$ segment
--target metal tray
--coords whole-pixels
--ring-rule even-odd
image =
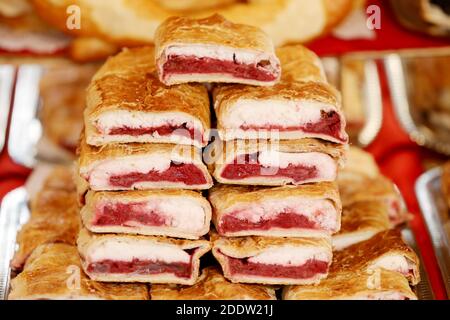
[[[446,288],[447,294],[450,298],[450,220],[446,203],[441,190],[441,178],[442,172],[441,168],[435,168],[423,174],[416,182],[416,194],[430,235],[441,272]]]
[[[28,205],[29,199],[28,193],[26,187],[21,187],[9,192],[4,198],[0,210],[0,296],[0,300],[6,300],[9,289],[9,283],[11,276],[10,262],[16,249],[16,235],[22,226],[29,218],[30,214]],[[413,289],[420,300],[432,300],[434,297],[427,275],[424,270],[422,260],[413,233],[408,227],[403,230],[403,237],[408,244],[418,255],[420,259],[420,266],[421,282]]]

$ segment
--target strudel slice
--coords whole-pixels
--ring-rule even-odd
[[[45,299],[64,300],[148,300],[149,298],[147,287],[143,284],[128,284],[106,283],[96,282],[91,280],[82,272],[81,268],[79,255],[76,247],[71,245],[60,243],[46,244],[40,246],[34,250],[21,273],[11,281],[11,291],[8,297],[11,300],[41,300]]]
[[[156,62],[160,79],[164,84],[169,85],[190,82],[226,82],[256,85],[272,85],[279,79],[281,71],[279,61],[275,54],[271,39],[259,28],[252,26],[232,23],[218,14],[205,18],[196,20],[183,17],[171,17],[161,24],[155,32]]]
[[[295,185],[327,181],[335,181],[338,168],[343,164],[345,147],[313,139],[302,139],[300,140],[282,140],[278,141],[262,140],[237,140],[226,142],[219,140],[208,146],[214,153],[214,158],[211,159],[214,177],[218,181],[225,184],[258,185],[276,186],[290,184]]]
[[[265,139],[269,138],[273,140],[317,138],[346,145],[348,138],[345,129],[345,120],[341,107],[341,98],[339,92],[325,81],[317,81],[315,75],[318,61],[312,59],[300,64],[289,64],[287,69],[294,74],[295,81],[283,80],[273,86],[261,88],[241,85],[219,85],[213,90],[214,106],[217,118],[217,129],[222,140],[247,139]],[[308,66],[313,70],[311,75],[303,70]],[[289,70],[289,68],[302,68],[298,72],[303,78],[296,73],[296,69]]]
[[[401,273],[409,280],[412,285],[416,285],[420,282],[419,259],[416,254],[403,240],[399,229],[391,229],[379,233],[368,240],[353,245],[341,251],[334,252],[333,256],[333,260],[339,268],[356,268],[362,270],[373,271],[380,268]],[[334,264],[333,262],[330,272],[334,271]]]
[[[288,238],[256,237],[224,238],[212,233],[211,237],[214,255],[221,265],[225,277],[231,281],[237,283],[282,284],[286,285],[293,284],[318,284],[322,278],[326,278],[332,259],[331,244],[329,238]]]
[[[208,201],[198,192],[189,190],[176,190],[156,189],[158,190],[140,191],[106,192],[97,192],[89,191],[86,197],[86,204],[81,210],[81,215],[85,226],[91,231],[97,233],[123,233],[149,235],[156,235],[192,239],[197,239],[209,232],[211,216],[211,207]]]
[[[201,275],[196,283],[192,286],[168,285],[152,285],[150,293],[152,300],[276,300],[275,289],[269,286],[233,283],[227,280],[223,275],[220,268],[214,266],[203,269]]]
[[[319,237],[328,236],[339,231],[340,227],[341,205],[337,188],[334,183],[325,182],[314,184],[302,185],[297,187],[289,186],[273,188],[242,186],[219,185],[210,190],[209,199],[213,207],[213,219],[216,229],[220,235],[230,237],[256,235],[261,236],[286,237]]]
[[[379,232],[387,230],[391,227],[386,204],[382,201],[362,201],[343,208],[341,220],[341,228],[339,232],[332,237],[333,249],[336,250],[341,250],[355,244],[369,239]]]
[[[86,229],[81,229],[77,242],[83,269],[92,280],[108,282],[138,282],[161,283],[170,283],[188,285],[193,285],[198,277],[200,261],[200,257],[210,250],[210,243],[205,240],[183,240],[170,238],[111,234],[92,234]]]
[[[209,189],[212,185],[212,179],[201,158],[200,150],[190,146],[167,144],[111,144],[99,148],[88,145],[83,138],[81,142],[79,164],[79,172],[81,177],[88,182],[89,187],[94,191],[128,190],[136,189],[140,190],[160,188],[203,189]]]
[[[200,147],[207,145],[210,126],[210,107],[207,89],[202,84],[190,84],[168,87],[159,82],[154,65],[154,47],[145,47],[144,48],[126,49],[117,55],[109,59],[94,77],[87,91],[87,105],[84,113],[87,143],[98,146],[110,143],[128,143],[132,142],[151,143],[171,143],[193,145]]]

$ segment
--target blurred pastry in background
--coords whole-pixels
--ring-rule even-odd
[[[56,160],[68,160],[74,158],[83,124],[83,113],[85,105],[86,88],[89,84],[92,77],[98,68],[98,65],[92,64],[78,65],[67,61],[62,64],[56,64],[47,68],[40,82],[40,91],[42,104],[40,109],[39,116],[43,129],[43,136],[40,141],[38,147],[39,155],[47,159]]]
[[[273,40],[275,45],[297,42],[306,42],[327,33],[343,20],[352,9],[353,0],[322,0],[318,1],[300,0],[253,0],[241,1],[225,0],[203,1],[167,1],[159,0],[145,1],[137,0],[121,1],[117,0],[110,2],[83,0],[62,0],[57,2],[48,0],[31,0],[38,14],[47,22],[61,31],[76,37],[95,37],[119,46],[129,46],[153,43],[154,33],[158,25],[168,17],[181,14],[193,18],[202,18],[217,13],[223,16],[232,22],[249,24],[262,28]],[[77,5],[81,11],[81,28],[69,30],[66,25],[67,15],[66,10],[69,5]]]
[[[400,23],[404,26],[409,29],[426,33],[435,36],[450,36],[450,1],[446,0],[391,0],[391,5]]]
[[[449,161],[444,165],[443,169],[442,180],[442,188],[443,194],[449,208],[450,208],[450,161]]]

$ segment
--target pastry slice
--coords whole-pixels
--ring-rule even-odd
[[[11,289],[8,299],[13,300],[45,300],[49,299],[58,300],[149,300],[147,287],[143,284],[126,284],[106,283],[96,282],[91,280],[82,272],[78,253],[76,247],[71,245],[60,243],[41,245],[35,250],[28,260],[23,271],[11,281]]]
[[[283,289],[282,300],[417,300],[417,296],[413,292],[410,287],[407,279],[400,273],[384,269],[379,269],[373,272],[358,270],[345,269],[343,270],[337,270],[331,274],[318,285],[296,286],[287,286]]]
[[[156,189],[158,190],[140,191],[108,192],[97,192],[89,191],[86,197],[86,204],[81,210],[81,214],[85,227],[94,233],[123,233],[149,235],[156,235],[192,239],[197,239],[209,232],[211,216],[211,207],[209,203],[200,193],[189,190],[174,190]]]
[[[448,162],[443,166],[442,173],[442,179],[441,177],[442,185],[442,191],[444,196],[444,200],[447,202],[449,209],[450,207],[450,162]]]
[[[221,265],[225,277],[235,283],[252,283],[280,285],[298,284],[302,285],[319,283],[321,279],[326,278],[332,259],[331,244],[329,238],[289,238],[255,237],[225,238],[213,233],[211,239],[213,248],[212,253]]]
[[[217,118],[217,129],[222,140],[251,139],[293,140],[307,138],[317,138],[341,144],[347,144],[348,138],[345,129],[345,120],[341,106],[341,98],[339,92],[320,76],[321,65],[314,55],[302,54],[300,49],[299,55],[305,60],[301,63],[287,64],[288,80],[283,79],[273,86],[261,88],[241,85],[218,85],[213,92],[214,106]],[[291,47],[285,47],[279,50],[288,50],[292,53]]]
[[[366,179],[364,178],[373,179],[377,178],[380,174],[380,170],[373,155],[369,153],[358,147],[350,146],[346,151],[346,166],[339,170],[338,179],[341,181],[348,181],[347,183],[351,184],[353,180]]]
[[[203,189],[209,189],[212,185],[212,179],[201,158],[201,150],[188,146],[168,144],[113,144],[104,146],[100,148],[90,146],[82,139],[80,148],[79,173],[82,178],[87,181],[90,188],[95,191],[128,190],[136,189],[140,190],[160,188]]]
[[[222,274],[218,267],[208,267],[202,270],[202,273],[197,282],[192,286],[168,285],[152,285],[150,293],[152,300],[276,300],[275,291],[272,287],[260,285],[242,284],[233,283],[227,280]]]
[[[147,143],[171,143],[191,145],[202,147],[207,144],[210,125],[210,107],[207,89],[201,84],[190,84],[168,87],[159,82],[154,65],[154,47],[144,47],[133,49],[126,49],[117,55],[109,59],[101,69],[95,75],[87,92],[86,108],[84,114],[87,144],[99,146],[110,143],[128,143],[132,142]]]
[[[232,23],[218,14],[202,19],[192,19],[185,17],[170,17],[160,25],[155,33],[156,64],[160,80],[167,85],[171,85],[189,82],[219,82],[238,83],[263,86],[273,85],[279,78],[281,73],[279,61],[275,54],[273,44],[269,36],[260,29],[253,26]]]
[[[338,179],[339,190],[341,195],[343,206],[348,206],[361,201],[381,201],[385,203],[391,224],[394,226],[404,223],[409,219],[409,215],[405,207],[400,194],[394,183],[387,178],[381,175],[374,178],[361,177],[350,180]]]
[[[414,251],[403,241],[400,230],[395,229],[380,232],[368,240],[353,245],[341,251],[334,252],[333,257],[333,263],[330,270],[330,273],[334,272],[335,265],[340,270],[347,268],[356,268],[359,270],[373,271],[380,268],[401,273],[407,278],[412,285],[416,285],[420,282],[419,259]]]
[[[273,188],[242,186],[219,185],[210,190],[209,199],[213,207],[213,219],[216,229],[221,236],[231,237],[256,235],[261,236],[284,237],[319,237],[328,236],[339,231],[340,227],[341,211],[342,210],[339,196],[336,185],[332,183],[325,182],[323,183],[311,184],[294,187],[289,186]]]
[[[182,240],[170,238],[111,234],[92,234],[86,229],[81,229],[77,242],[83,269],[92,280],[108,282],[134,282],[167,283],[193,285],[198,277],[200,261],[200,257],[210,250],[210,243],[205,240]]]
[[[355,244],[369,239],[379,232],[387,230],[391,227],[385,202],[379,201],[362,201],[343,208],[341,220],[341,228],[339,232],[332,237],[333,249],[336,250],[341,250]]]
[[[228,184],[253,185],[263,185],[276,186],[290,184],[298,185],[299,184],[328,181],[335,181],[338,168],[342,165],[345,150],[343,146],[335,145],[315,139],[302,139],[300,140],[283,140],[279,141],[257,140],[238,140],[227,142],[216,141],[209,148],[215,152],[212,166],[215,179],[221,183]]]

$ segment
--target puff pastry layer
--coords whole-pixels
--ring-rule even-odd
[[[134,142],[173,143],[192,145],[199,147],[207,145],[210,126],[210,113],[208,92],[204,86],[199,84],[185,84],[177,86],[167,87],[159,82],[154,63],[154,47],[143,47],[132,49],[125,49],[117,55],[109,59],[95,75],[87,91],[86,108],[84,114],[87,144],[99,146],[110,143]]]
[[[167,144],[111,144],[99,148],[88,145],[83,138],[80,147],[80,154],[78,166],[81,178],[85,180],[91,189],[96,191],[129,190],[137,189],[141,190],[159,188],[205,189],[212,187],[212,179],[201,158],[200,150],[191,146]],[[82,187],[82,180],[78,184]]]
[[[89,191],[86,197],[86,204],[81,210],[81,215],[86,228],[95,233],[123,233],[174,237],[192,239],[197,239],[209,232],[211,216],[211,207],[208,201],[197,192],[188,190],[172,190],[158,189],[160,190],[140,191],[106,192],[97,192]]]
[[[7,299],[14,300],[22,299],[25,300],[39,300],[44,299],[67,300],[89,300],[93,299],[112,300],[148,300],[149,298],[147,287],[143,284],[128,284],[106,283],[96,282],[89,279],[81,270],[80,261],[76,246],[60,243],[41,245],[35,250],[28,260],[22,273],[21,273],[11,281],[11,291]]]
[[[242,186],[219,185],[210,190],[209,199],[213,207],[213,219],[216,229],[220,235],[228,237],[245,236],[304,237],[319,237],[328,236],[339,231],[340,227],[341,205],[336,185],[332,183],[325,182],[323,183],[311,184],[294,187],[289,186],[273,188]]]
[[[211,238],[214,257],[220,262],[225,277],[235,283],[283,284],[315,284],[327,276],[329,267],[332,259],[331,243],[329,238],[289,238],[255,237],[228,238],[220,237],[213,231]]]
[[[345,120],[341,108],[341,98],[337,90],[328,84],[324,76],[319,58],[300,45],[293,47],[289,46],[280,48],[276,51],[283,57],[283,50],[287,51],[284,55],[289,60],[282,62],[283,74],[280,82],[270,87],[258,88],[253,86],[237,85],[221,85],[216,87],[213,93],[215,110],[217,117],[217,126],[221,140],[248,139],[265,139],[269,136],[271,140],[317,138],[341,144],[347,143],[348,137],[345,131]],[[302,63],[294,63],[298,60],[302,60]],[[286,78],[283,72],[287,73]]]
[[[210,250],[210,242],[203,240],[184,240],[162,237],[140,236],[112,234],[92,234],[86,229],[81,229],[77,242],[83,269],[90,278],[97,281],[112,282],[137,282],[168,283],[188,285],[193,285],[197,280],[199,271],[200,257]]]
[[[253,26],[232,23],[221,16],[217,14],[209,17],[195,20],[185,17],[172,17],[163,22],[155,32],[156,60],[160,81],[168,85],[190,82],[226,82],[256,85],[272,85],[279,79],[281,71],[279,61],[275,54],[272,42],[268,35],[258,28]]]
[[[204,155],[212,157],[204,159],[207,163],[211,163],[210,167],[216,180],[221,183],[228,184],[277,186],[290,184],[294,185],[335,180],[338,168],[343,164],[345,147],[321,141],[317,139],[285,140],[276,141],[264,140],[237,140],[225,142],[218,139],[209,145]]]
[[[208,267],[202,270],[202,273],[197,282],[192,286],[166,285],[152,285],[150,293],[152,300],[276,300],[275,292],[274,288],[261,285],[239,284],[228,281],[222,274],[221,270],[216,267]]]

